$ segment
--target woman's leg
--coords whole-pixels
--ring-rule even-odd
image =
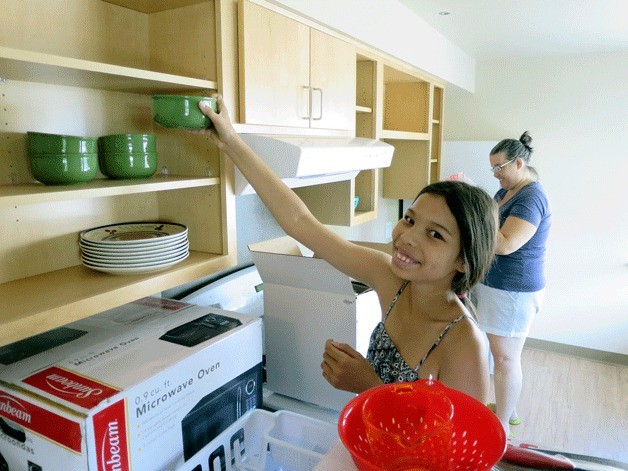
[[[496,414],[503,425],[508,436],[510,429],[509,419],[517,419],[516,406],[521,392],[522,384],[522,376],[521,357],[522,351],[525,341],[525,337],[504,337],[491,334],[487,334],[489,339],[490,349],[494,359],[494,378],[496,410]]]

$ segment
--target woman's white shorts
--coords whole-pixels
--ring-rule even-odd
[[[535,316],[539,311],[541,306],[545,289],[534,292],[521,292],[507,291],[489,287],[480,283],[473,288],[471,298],[477,311],[478,325],[484,332],[505,337],[527,337],[532,322]]]

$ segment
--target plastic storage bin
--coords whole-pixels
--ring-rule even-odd
[[[305,471],[313,469],[318,463],[321,458],[339,438],[337,433],[329,433],[329,428],[335,426],[330,423],[309,418],[305,416],[288,411],[277,411],[272,428],[264,433],[264,439],[268,444],[268,454],[265,470],[277,469],[286,470]],[[273,463],[278,466],[273,468]]]
[[[323,421],[288,411],[278,411],[274,413],[257,409],[246,414],[190,459],[175,470],[180,471],[310,471],[339,439],[336,424]]]

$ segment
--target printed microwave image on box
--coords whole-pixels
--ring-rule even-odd
[[[209,314],[172,329],[167,332],[159,339],[187,347],[193,347],[210,339],[234,329],[242,324],[239,320],[217,314]]]

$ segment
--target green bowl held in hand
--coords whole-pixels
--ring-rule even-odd
[[[201,112],[198,106],[201,101],[208,102],[212,108],[217,111],[217,103],[215,98],[194,96],[166,95],[153,95],[153,120],[165,128],[175,128],[191,130],[201,130],[212,126],[211,120]]]

